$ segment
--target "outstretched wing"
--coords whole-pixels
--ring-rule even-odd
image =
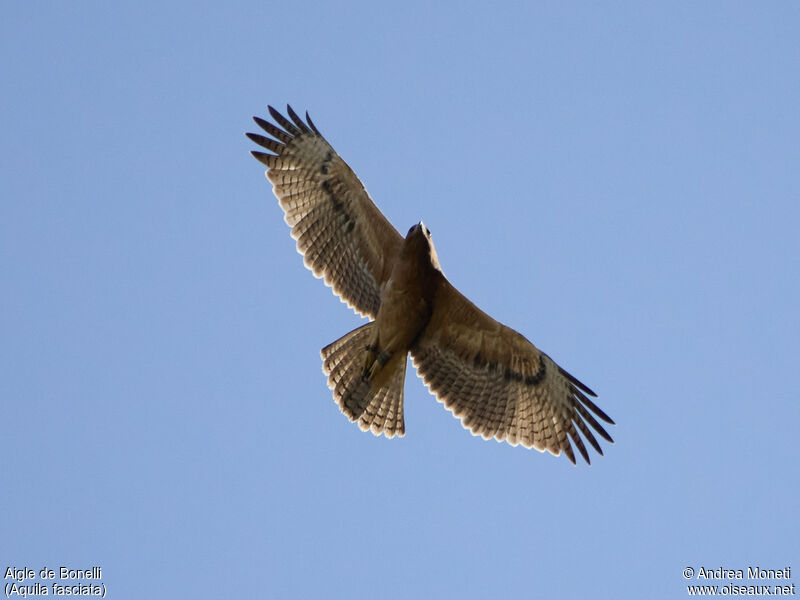
[[[441,402],[474,434],[559,455],[563,451],[574,464],[573,443],[586,461],[591,461],[578,431],[601,456],[602,450],[589,426],[603,438],[613,443],[612,439],[595,417],[613,425],[612,420],[587,397],[596,395],[520,334],[495,320],[479,309],[442,277],[434,298],[434,310],[431,320],[410,351],[414,364],[425,383]]]
[[[287,105],[288,120],[270,105],[269,111],[278,126],[255,116],[254,120],[271,138],[252,133],[246,134],[252,141],[275,154],[252,151],[253,156],[267,166],[266,174],[285,214],[285,220],[292,229],[291,234],[297,241],[297,249],[304,257],[304,263],[318,277],[322,277],[338,296],[357,312],[375,318],[379,309],[381,286],[389,279],[392,263],[402,244],[402,237],[377,208],[359,179],[319,132],[307,114],[305,122]]]

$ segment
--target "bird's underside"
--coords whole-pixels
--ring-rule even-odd
[[[404,435],[403,392],[408,354],[428,389],[474,434],[559,455],[562,451],[575,464],[574,445],[588,464],[590,460],[584,440],[603,455],[594,433],[614,442],[598,420],[614,423],[590,398],[595,393],[564,370],[520,334],[486,315],[453,287],[443,275],[429,230],[419,222],[403,238],[374,204],[356,175],[322,136],[307,114],[304,121],[287,105],[288,119],[270,106],[269,111],[276,124],[254,117],[257,124],[271,137],[250,133],[246,136],[270,152],[251,152],[264,166],[306,266],[354,310],[371,321],[322,349],[323,369],[341,411],[363,429],[390,437]]]

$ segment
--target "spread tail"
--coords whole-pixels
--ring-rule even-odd
[[[323,371],[328,377],[328,384],[340,409],[351,421],[356,422],[362,430],[369,430],[376,435],[384,435],[389,438],[404,435],[403,392],[407,360],[406,353],[376,357],[373,344],[375,332],[373,321],[354,330],[322,349]]]

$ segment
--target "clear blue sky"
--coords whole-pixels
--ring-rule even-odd
[[[793,568],[793,582],[800,583],[798,460],[800,293],[800,4],[790,3],[399,3],[6,3],[0,21],[2,74],[0,156],[0,438],[0,567],[101,567],[110,598],[389,598],[685,598],[684,567]],[[615,439],[590,467],[473,437],[433,398],[410,369],[406,384],[406,438],[390,441],[363,433],[339,414],[322,374],[318,350],[361,322],[302,266],[261,166],[249,156],[252,116],[288,102],[310,115],[401,232],[422,218],[433,233],[444,272],[457,287],[488,313],[517,329],[600,394],[598,404],[616,420]]]

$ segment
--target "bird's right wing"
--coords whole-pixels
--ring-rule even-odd
[[[285,219],[307,267],[333,289],[334,293],[360,314],[376,318],[380,303],[381,287],[389,278],[394,258],[399,253],[403,239],[372,201],[360,180],[319,132],[307,114],[305,122],[287,105],[287,112],[291,121],[270,106],[269,111],[278,126],[254,116],[256,123],[272,137],[251,133],[246,134],[252,141],[275,154],[252,151],[253,156],[267,166],[266,174],[285,214]]]
[[[442,277],[434,295],[434,309],[431,319],[411,349],[413,362],[424,382],[443,404],[474,434],[559,455],[562,451],[575,464],[574,444],[587,463],[591,461],[578,431],[599,454],[603,453],[591,429],[610,442],[614,442],[596,418],[612,424],[612,420],[587,396],[595,396],[594,392],[560,367],[522,335],[492,318],[478,308]]]

